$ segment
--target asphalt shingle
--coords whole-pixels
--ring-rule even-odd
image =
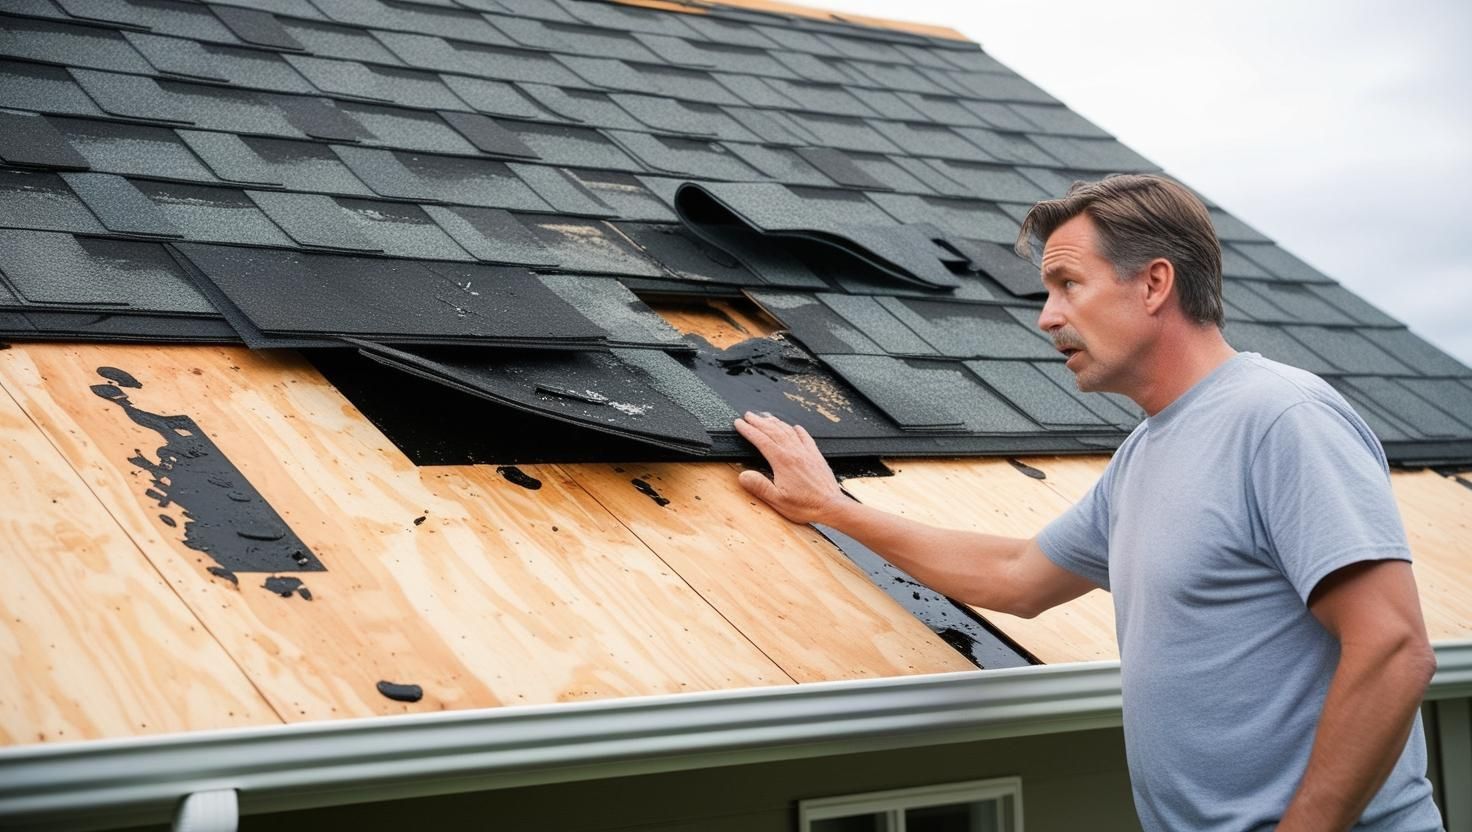
[[[95,308],[124,308],[174,314],[212,314],[215,310],[195,289],[186,276],[159,243],[78,237],[64,233],[0,230],[0,270],[26,301],[32,304]]]
[[[98,222],[94,215],[57,174],[49,172],[28,171],[0,168],[0,227],[87,233],[105,233],[106,229]]]
[[[1105,422],[1081,403],[1075,394],[1056,385],[1047,375],[1030,363],[1018,361],[990,361],[972,360],[964,365],[1005,398],[1038,423],[1048,427],[1068,427],[1081,426],[1093,428],[1105,427]]]
[[[0,159],[13,165],[30,166],[70,170],[84,170],[89,167],[89,162],[73,148],[66,139],[45,117],[35,114],[16,113],[0,111]]]
[[[266,138],[221,133],[179,130],[178,134],[221,180],[245,184],[280,186],[289,185],[294,190],[332,194],[371,196],[371,192],[326,145],[316,142]]]
[[[426,213],[459,244],[477,259],[490,263],[549,268],[559,266],[559,260],[511,213],[501,209],[454,206],[424,206]]]
[[[353,173],[378,195],[402,199],[527,210],[545,210],[548,206],[502,162],[484,159],[393,151],[343,145],[333,147],[334,152]]]
[[[67,184],[110,231],[123,234],[174,237],[179,236],[179,231],[163,215],[156,206],[124,177],[106,173],[69,172],[61,174]]]
[[[928,300],[883,298],[879,302],[944,356],[955,358],[1030,358],[1043,359],[1056,358],[1056,351],[1030,333],[1000,307],[980,304],[961,304]]]
[[[360,251],[376,251],[381,250],[361,234],[358,228],[329,196],[317,194],[248,191],[247,195],[273,222],[298,243],[304,246]]]

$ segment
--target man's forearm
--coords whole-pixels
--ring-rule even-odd
[[[851,501],[846,501],[819,521],[856,539],[927,586],[955,600],[999,611],[1022,613],[1016,585],[1009,579],[1008,568],[1027,541],[1020,539],[933,527]]]
[[[1435,663],[1415,645],[1384,652],[1345,644],[1321,714],[1308,767],[1294,797],[1279,826],[1279,832],[1298,830],[1339,830],[1351,828],[1387,778],[1406,745],[1415,716]]]

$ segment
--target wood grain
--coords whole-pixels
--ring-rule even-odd
[[[0,615],[6,623],[0,633],[0,745],[83,739],[274,723],[282,721],[223,649],[163,579],[6,391],[0,388],[0,575]]]
[[[1454,480],[1429,471],[1412,472],[1396,471],[1391,474],[1391,484],[1397,499],[1412,552],[1413,564],[1428,632],[1432,640],[1472,638],[1472,491]]]
[[[895,477],[845,480],[845,488],[864,503],[931,525],[1023,538],[1032,537],[1072,503],[1045,482],[1029,478],[1006,461],[994,459],[888,460]],[[1096,590],[1028,619],[977,608],[981,615],[1044,663],[1054,663],[1118,658],[1112,598],[1103,590]]]
[[[851,561],[812,528],[790,523],[751,497],[735,482],[739,467],[719,463],[622,466],[585,464],[560,466],[632,531],[789,675],[800,682],[976,669],[972,664],[881,591]],[[632,484],[636,477],[670,503],[664,507]]]
[[[530,513],[508,481],[415,468],[305,361],[292,353],[264,354],[236,348],[31,345],[0,353],[0,378],[127,532],[286,720],[315,719],[788,682],[779,671],[623,529],[548,475],[540,514]],[[328,571],[303,574],[314,600],[280,597],[259,587],[263,575],[242,573],[239,588],[205,573],[209,558],[183,546],[181,530],[164,526],[128,456],[159,441],[88,390],[102,364],[122,367],[145,385],[129,392],[137,406],[153,412],[190,414],[321,559]],[[379,680],[421,685],[425,698],[413,705],[389,700],[375,690]],[[641,616],[598,603],[615,597],[652,611]],[[556,542],[541,536],[557,524]]]

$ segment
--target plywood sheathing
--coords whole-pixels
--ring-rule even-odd
[[[752,338],[769,337],[781,329],[780,324],[747,300],[706,299],[674,300],[651,299],[647,302],[653,310],[680,332],[699,336],[718,349],[724,349]]]
[[[0,614],[4,621],[0,646],[0,744],[72,740],[276,723],[282,721],[207,629],[137,548],[80,477],[8,394],[0,390],[0,572]]]
[[[801,5],[770,0],[721,0],[717,2],[703,2],[681,3],[668,0],[615,0],[621,4],[687,13],[704,14],[706,8],[718,8],[722,6],[741,9],[855,24],[868,27],[900,31],[955,40],[969,41],[966,36],[951,28],[937,25],[903,21],[817,9]]]
[[[1018,537],[1032,537],[1049,521],[1067,509],[1074,499],[1048,483],[1027,477],[1003,459],[968,459],[964,460],[886,460],[886,464],[896,473],[894,477],[845,480],[845,488],[862,502],[930,525]],[[1042,662],[1050,663],[1118,658],[1111,597],[1101,590],[1096,590],[1029,620],[980,608],[977,612]],[[1028,460],[1046,470],[1046,460]],[[1087,476],[1087,469],[1078,464],[1078,475]]]
[[[889,461],[896,477],[845,481],[845,487],[861,501],[933,525],[1029,538],[1091,488],[1108,464],[1104,456],[1026,458],[1019,460],[1045,473],[1046,480],[1029,479],[1004,461],[979,459]],[[1472,539],[1472,491],[1431,471],[1411,472],[1397,470],[1391,473],[1391,482],[1406,528],[1428,633],[1433,640],[1472,638],[1472,563],[1467,542]],[[1111,598],[1099,589],[1031,619],[1024,619],[984,610],[980,613],[1045,663],[1118,657]]]
[[[128,608],[111,582],[71,580],[66,593],[41,604],[20,580],[0,586],[0,605],[25,623],[6,627],[16,642],[45,620],[68,620],[53,652],[64,667],[54,676],[19,669],[0,684],[6,742],[26,742],[57,735],[114,736],[141,732],[141,722],[175,731],[281,717],[289,721],[782,684],[801,681],[965,669],[971,666],[873,586],[815,532],[752,507],[727,464],[663,466],[649,474],[674,502],[660,507],[610,466],[523,466],[542,486],[534,491],[512,483],[490,466],[416,468],[298,354],[219,347],[156,348],[109,345],[19,345],[0,352],[0,385],[16,410],[6,434],[30,431],[15,453],[10,488],[48,491],[54,478],[70,476],[90,504],[65,511],[76,533],[57,537],[55,522],[14,522],[7,507],[7,562],[40,551],[71,555],[80,540],[106,540],[106,574],[151,576],[152,591],[127,585],[131,597],[170,599],[176,618],[146,626],[125,614],[93,627],[82,611]],[[122,367],[144,385],[127,393],[144,411],[191,416],[327,567],[325,572],[300,573],[313,598],[281,597],[262,588],[264,573],[238,573],[239,585],[207,573],[210,557],[183,545],[183,527],[165,525],[145,473],[127,460],[159,446],[159,434],[132,423],[116,405],[91,393],[100,366]],[[75,683],[92,660],[83,644],[105,632],[124,661],[107,688],[89,684],[79,700]],[[418,704],[392,701],[376,692],[377,681],[419,684],[425,696]],[[155,697],[151,707],[174,714],[172,723],[128,707],[127,685]],[[36,709],[71,702],[83,710],[65,723],[38,718]]]

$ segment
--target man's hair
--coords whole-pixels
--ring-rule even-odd
[[[1153,259],[1164,258],[1174,265],[1176,292],[1183,312],[1197,323],[1223,325],[1221,248],[1206,207],[1194,194],[1177,182],[1158,175],[1118,174],[1093,182],[1076,181],[1062,198],[1040,201],[1025,215],[1015,249],[1019,255],[1030,258],[1039,256],[1048,237],[1061,225],[1082,213],[1090,216],[1099,232],[1103,256],[1111,262],[1120,280],[1131,278]]]

